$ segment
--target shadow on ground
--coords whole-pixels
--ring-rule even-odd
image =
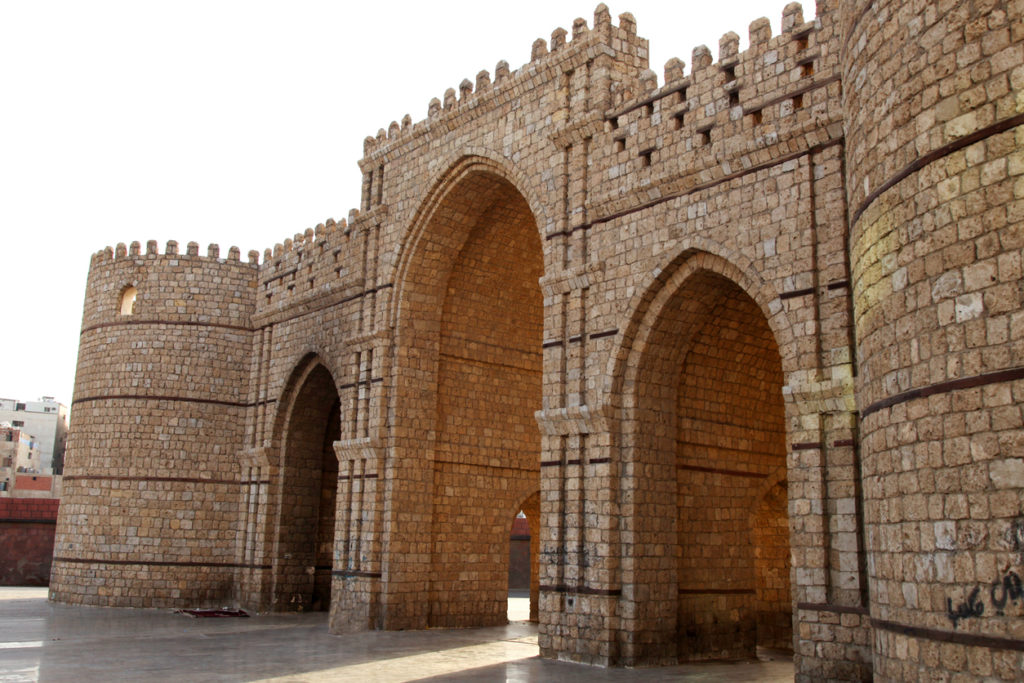
[[[328,635],[326,614],[278,615],[220,619],[193,619],[168,610],[73,607],[46,602],[46,588],[0,588],[0,683],[161,680],[166,681],[318,681],[350,680],[387,682],[410,681],[624,681],[683,680],[720,681],[793,681],[793,662],[777,656],[770,661],[692,665],[662,669],[604,669],[540,659],[537,655],[537,625],[518,621],[506,626],[476,629],[375,632],[337,636]]]

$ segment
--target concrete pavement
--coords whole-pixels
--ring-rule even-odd
[[[507,626],[475,629],[378,632],[333,636],[327,633],[326,614],[272,615],[247,618],[195,619],[158,609],[117,609],[56,605],[46,601],[46,588],[0,588],[0,683],[35,681],[73,682],[100,681],[368,681],[384,683],[407,681],[662,681],[668,680],[781,682],[794,680],[792,660],[784,654],[766,653],[756,662],[699,664],[659,669],[605,669],[540,659],[537,655],[537,627],[525,621],[514,621]],[[524,598],[510,599],[510,618],[523,618],[529,606]]]

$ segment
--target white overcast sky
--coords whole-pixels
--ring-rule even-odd
[[[90,255],[108,245],[136,240],[199,242],[203,254],[208,243],[260,251],[329,217],[342,218],[359,202],[362,139],[409,112],[415,122],[425,118],[429,100],[505,59],[513,70],[528,61],[532,42],[581,16],[592,26],[595,0],[523,0],[507,2],[286,2],[194,0],[113,2],[107,1],[0,0],[0,274],[4,291],[0,347],[0,397],[32,400],[47,394],[66,404],[71,402],[85,282]],[[651,64],[662,83],[663,63],[675,56],[689,64],[693,47],[706,43],[717,57],[719,37],[731,29],[747,47],[749,22],[765,15],[779,32],[783,0],[719,0],[715,2],[627,0],[608,3],[614,20],[626,10],[636,17],[639,35],[650,39]],[[804,5],[805,20],[814,17],[813,2]]]

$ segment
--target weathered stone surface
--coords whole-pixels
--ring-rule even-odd
[[[799,680],[908,680],[1020,675],[1023,602],[1000,598],[1023,570],[1024,314],[1021,300],[1023,3],[854,0],[821,3],[811,23],[795,2],[786,8],[781,36],[755,20],[748,51],[727,33],[717,64],[706,46],[694,49],[690,75],[673,59],[660,89],[631,14],[614,24],[607,9],[535,43],[532,61],[514,72],[504,63],[430,102],[425,121],[402,120],[364,141],[362,206],[240,262],[239,252],[146,244],[98,252],[90,270],[52,586],[57,601],[105,605],[240,605],[265,610],[329,608],[332,631],[486,625],[503,622],[511,522],[526,511],[533,545],[531,586],[542,655],[604,665],[641,665],[753,654],[755,646],[793,646]],[[138,299],[123,312],[121,297],[131,286]]]

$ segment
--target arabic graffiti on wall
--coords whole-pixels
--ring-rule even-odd
[[[975,586],[964,600],[955,605],[952,598],[947,597],[947,615],[955,630],[964,619],[978,618],[986,614],[986,609],[991,608],[989,613],[998,616],[1004,616],[1008,607],[1020,605],[1024,605],[1024,584],[1018,572],[1008,569],[1003,574],[989,585]],[[1024,518],[1017,518],[1004,535],[1004,540],[1017,557],[1018,564],[1024,564]]]
[[[1004,616],[1007,605],[1016,605],[1024,601],[1024,585],[1019,575],[1013,571],[1007,571],[1002,578],[995,581],[989,586],[987,591],[983,595],[981,586],[975,586],[967,598],[954,607],[952,598],[947,598],[947,616],[956,629],[961,620],[980,617],[985,613],[986,605],[985,597],[993,609],[993,613],[998,616]]]

